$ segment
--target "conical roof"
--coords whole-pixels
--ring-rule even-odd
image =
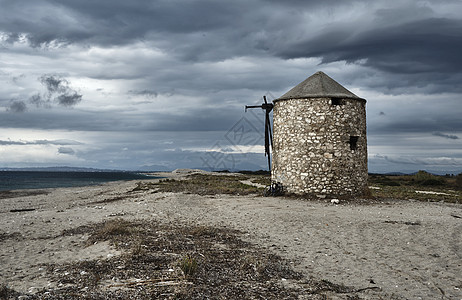
[[[364,100],[351,92],[323,72],[319,71],[314,74],[296,86],[276,100],[275,101],[292,99],[309,98],[343,98]]]

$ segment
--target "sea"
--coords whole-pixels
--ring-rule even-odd
[[[89,172],[69,171],[65,172],[55,171],[0,171],[0,191],[23,189],[38,189],[49,188],[74,187],[96,185],[113,181],[122,181],[148,179],[156,178],[158,177],[150,176],[145,174],[133,172]]]

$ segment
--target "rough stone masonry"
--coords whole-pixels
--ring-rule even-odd
[[[317,72],[278,99],[274,100],[273,125],[274,134],[273,149],[272,180],[281,183],[287,192],[297,194],[303,194],[339,196],[357,196],[363,194],[367,186],[367,149],[365,100],[356,96],[322,72]]]

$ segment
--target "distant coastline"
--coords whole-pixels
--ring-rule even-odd
[[[87,169],[83,172],[68,168],[64,170],[61,168],[47,168],[42,170],[36,169],[32,170],[28,169],[22,169],[0,170],[0,191],[18,190],[25,189],[35,189],[56,188],[69,187],[88,186],[102,184],[107,182],[149,179],[156,178],[145,173],[122,171],[108,171],[93,169]]]
[[[138,173],[148,173],[144,171],[139,171],[135,170],[131,171],[114,169],[100,169],[96,168],[76,167],[61,166],[57,166],[55,167],[22,167],[18,168],[0,167],[0,171],[26,171],[49,172],[120,172],[125,173],[123,172]],[[160,171],[158,170],[152,170],[155,171]]]

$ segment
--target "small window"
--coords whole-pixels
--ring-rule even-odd
[[[342,99],[340,98],[331,98],[331,104],[334,105],[342,105],[343,103]]]
[[[359,136],[350,136],[349,145],[350,145],[350,149],[352,150],[356,150],[357,148],[357,141],[358,143]]]

